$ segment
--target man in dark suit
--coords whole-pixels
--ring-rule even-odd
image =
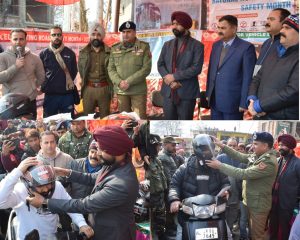
[[[270,239],[274,240],[279,239],[288,239],[293,221],[294,216],[299,208],[300,186],[300,160],[295,154],[294,150],[297,146],[297,142],[295,138],[288,134],[284,134],[278,137],[278,149],[280,154],[278,171],[275,182],[273,186],[272,197],[272,207],[270,215]]]
[[[166,120],[192,120],[196,102],[196,98],[200,97],[198,76],[201,72],[204,59],[204,45],[190,36],[189,30],[192,26],[192,18],[187,13],[178,11],[172,13],[171,19],[172,23],[172,30],[176,38],[165,43],[163,47],[157,64],[158,70],[164,81],[161,90],[164,100],[163,107],[164,115]]]
[[[118,240],[135,240],[135,231],[134,206],[138,194],[139,186],[135,169],[131,160],[131,152],[134,144],[125,131],[120,126],[107,126],[97,129],[94,133],[94,137],[98,144],[99,149],[98,151],[99,157],[103,162],[103,167],[99,172],[92,174],[78,172],[67,169],[59,168],[55,169],[57,175],[67,176],[70,181],[76,182],[87,185],[94,186],[91,194],[84,198],[67,200],[53,199],[45,201],[41,195],[35,193],[35,197],[28,199],[31,205],[38,207],[42,205],[54,213],[62,213],[67,212],[89,214],[89,222],[93,229],[95,234],[93,239]]]
[[[211,107],[211,120],[241,120],[243,117],[243,112],[247,110],[247,106],[246,104],[248,89],[251,81],[254,68],[256,61],[256,55],[254,45],[237,37],[237,31],[238,21],[236,17],[231,15],[227,15],[220,18],[218,24],[218,33],[220,40],[214,43],[210,57],[210,60],[207,79],[207,88],[206,92],[209,103]]]

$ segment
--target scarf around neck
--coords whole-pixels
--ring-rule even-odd
[[[74,88],[74,84],[72,78],[66,65],[60,53],[61,53],[64,48],[64,44],[62,43],[60,47],[58,48],[57,49],[52,46],[50,42],[49,48],[54,54],[56,59],[60,66],[64,71],[66,75],[66,90],[73,90]]]

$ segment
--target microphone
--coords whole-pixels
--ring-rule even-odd
[[[16,48],[17,54],[17,58],[22,58],[23,57],[22,48],[21,46],[17,46]]]

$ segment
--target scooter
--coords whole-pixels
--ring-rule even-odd
[[[225,212],[227,200],[222,197],[225,192],[230,189],[230,186],[225,187],[215,196],[204,194],[198,195],[194,197],[187,198],[182,201],[182,205],[181,210],[189,217],[183,220],[182,231],[182,240],[205,240],[209,239],[220,240],[227,240],[228,238],[227,227],[225,217],[221,217],[221,214]]]

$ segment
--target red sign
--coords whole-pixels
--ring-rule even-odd
[[[73,4],[80,1],[78,0],[35,0],[38,2],[47,3],[45,4],[54,5],[66,5]]]

